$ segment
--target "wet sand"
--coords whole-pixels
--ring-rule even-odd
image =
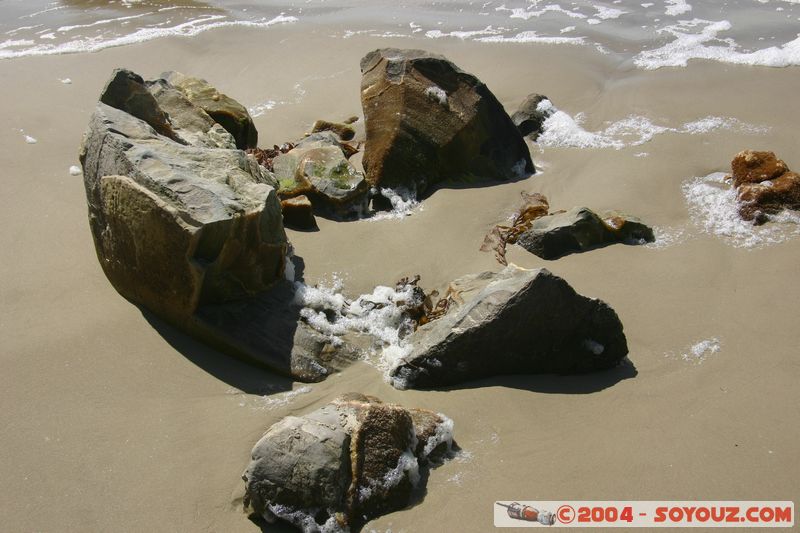
[[[190,39],[170,38],[89,54],[17,59],[0,63],[4,126],[0,131],[0,165],[4,170],[0,240],[0,330],[2,366],[0,377],[0,498],[4,531],[258,531],[241,511],[242,480],[250,449],[268,426],[287,414],[307,412],[343,392],[360,391],[390,401],[442,411],[455,421],[455,438],[466,453],[430,473],[425,499],[414,507],[373,520],[364,531],[485,531],[491,529],[494,500],[574,499],[599,500],[798,500],[798,406],[800,285],[797,280],[800,238],[758,249],[735,248],[692,224],[680,186],[686,179],[725,169],[735,152],[746,148],[774,150],[793,170],[800,168],[795,137],[800,111],[795,103],[800,71],[693,62],[687,68],[642,71],[588,47],[498,44],[363,37],[331,39],[334,28],[312,26],[301,31],[291,28],[215,30]],[[620,209],[660,228],[684,231],[684,239],[662,248],[617,245],[548,262],[511,246],[508,260],[525,267],[545,267],[568,280],[578,292],[606,300],[619,314],[628,338],[631,364],[605,373],[576,377],[526,376],[497,377],[438,391],[397,391],[384,382],[378,370],[361,362],[281,406],[269,410],[261,396],[303,386],[228,358],[180,334],[121,298],[103,276],[90,241],[82,179],[67,172],[76,163],[79,142],[102,86],[114,67],[126,66],[149,78],[171,69],[202,76],[248,106],[270,99],[286,102],[256,119],[262,146],[297,138],[317,118],[340,119],[360,112],[358,60],[368,51],[381,46],[418,47],[423,44],[480,77],[511,112],[529,92],[544,92],[561,110],[588,115],[584,128],[594,130],[631,114],[643,114],[672,127],[713,114],[772,128],[764,135],[719,130],[705,135],[660,134],[644,145],[621,149],[531,148],[539,173],[527,180],[484,187],[443,187],[424,201],[422,209],[402,220],[342,223],[319,219],[319,233],[288,232],[311,284],[340,273],[351,296],[417,273],[428,288],[468,273],[498,268],[491,255],[477,251],[487,230],[513,213],[521,191],[544,192],[555,210],[584,204],[596,210]],[[696,342],[718,337],[722,349],[698,365],[677,358]],[[20,127],[39,142],[27,145]]]

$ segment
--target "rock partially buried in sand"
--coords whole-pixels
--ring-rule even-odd
[[[420,327],[407,339],[412,351],[396,363],[390,374],[393,385],[399,388],[423,388],[444,386],[497,375],[540,373],[567,374],[582,373],[611,368],[619,364],[628,351],[622,324],[614,310],[602,301],[577,294],[567,282],[544,269],[527,270],[511,265],[496,274],[488,272],[464,277],[451,283],[444,294],[452,294],[450,307],[446,314]]]
[[[336,123],[323,120],[317,120],[312,127],[312,133],[316,133],[326,131],[330,131],[336,134],[341,140],[346,141],[353,139],[355,135],[355,131],[352,127],[345,123]]]
[[[239,149],[256,148],[258,140],[258,134],[252,119],[245,107],[232,98],[220,92],[205,80],[185,75],[178,72],[166,72],[161,76],[174,87],[182,92],[190,102],[202,109],[233,136]]]
[[[326,531],[357,531],[370,518],[405,507],[409,504],[413,492],[424,478],[420,472],[452,448],[452,421],[442,415],[419,409],[407,409],[397,405],[383,403],[375,397],[349,393],[302,417],[290,416],[272,425],[252,450],[251,461],[244,474],[245,488],[244,504],[246,512],[262,517],[271,523],[280,518],[307,532]]]
[[[90,121],[81,152],[90,223],[98,258],[108,279],[121,295],[214,347],[238,357],[304,381],[318,381],[357,358],[359,352],[340,342],[334,346],[329,338],[316,332],[300,319],[300,306],[295,303],[295,286],[284,278],[287,261],[288,247],[274,177],[252,157],[234,148],[231,136],[212,123],[209,115],[186,99],[164,79],[146,83],[131,71],[115,71]],[[161,135],[148,120],[170,136]],[[116,103],[122,110],[102,102]]]
[[[537,219],[531,223],[529,228],[517,236],[516,243],[530,252],[545,259],[555,259],[566,255],[616,243],[639,244],[646,242],[653,242],[655,238],[652,230],[637,218],[623,216],[616,213],[606,213],[601,216],[586,207],[578,207],[565,212],[548,215]]]
[[[770,214],[774,214],[784,209],[800,209],[800,175],[789,170],[787,165],[772,152],[762,152],[746,150],[736,155],[732,161],[732,175],[734,187],[737,187],[737,198],[739,202],[739,215],[744,219],[759,224],[767,223]]]
[[[519,108],[511,117],[514,124],[518,129],[521,135],[528,136],[535,141],[542,132],[545,120],[553,113],[551,106],[544,109],[540,106],[541,102],[549,100],[546,96],[534,93],[528,96],[522,103]]]
[[[368,182],[374,187],[405,188],[423,194],[429,186],[448,179],[508,180],[535,171],[528,149],[519,132],[499,102],[484,84],[474,76],[463,71],[444,57],[419,50],[404,50],[388,48],[370,52],[361,61],[362,80],[361,93],[366,129],[366,142],[363,162]]]

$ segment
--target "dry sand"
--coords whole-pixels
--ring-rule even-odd
[[[351,295],[418,273],[427,288],[471,272],[499,268],[489,254],[477,252],[485,232],[513,212],[520,190],[546,193],[555,209],[578,205],[623,210],[659,227],[684,230],[684,240],[663,248],[614,246],[547,262],[512,246],[508,259],[524,267],[545,267],[567,279],[579,292],[606,300],[620,315],[629,341],[631,366],[582,377],[520,376],[493,378],[442,391],[396,391],[370,366],[362,362],[270,410],[261,396],[302,386],[223,356],[169,328],[121,298],[104,278],[93,251],[81,178],[67,172],[77,161],[78,144],[102,86],[114,67],[126,66],[149,78],[171,68],[204,77],[248,106],[272,98],[287,102],[257,119],[262,146],[296,138],[317,118],[340,119],[360,111],[358,59],[377,46],[419,46],[419,41],[370,38],[330,39],[328,27],[302,31],[277,26],[268,32],[242,29],[210,31],[190,40],[173,38],[86,54],[0,61],[3,127],[0,131],[0,166],[4,174],[0,232],[0,402],[0,529],[4,531],[258,531],[241,511],[242,473],[254,443],[269,425],[289,413],[305,412],[346,391],[361,391],[390,401],[442,411],[455,421],[456,440],[467,453],[432,472],[422,503],[368,523],[364,531],[486,531],[492,529],[493,501],[507,499],[646,500],[693,499],[800,500],[798,445],[800,286],[797,282],[800,238],[755,250],[735,248],[693,226],[680,187],[686,179],[723,169],[741,148],[772,149],[797,170],[800,70],[725,66],[695,61],[687,68],[643,72],[585,47],[477,44],[440,40],[425,44],[483,79],[510,111],[532,91],[546,93],[561,110],[587,113],[586,130],[633,114],[644,114],[672,127],[713,114],[771,127],[766,135],[723,130],[697,136],[665,133],[641,146],[619,150],[531,149],[541,173],[521,182],[474,188],[442,188],[423,202],[424,208],[403,220],[340,223],[321,220],[319,233],[289,232],[311,284],[340,272]],[[721,350],[698,365],[668,356],[710,337],[720,339]],[[20,128],[39,142],[27,145]]]

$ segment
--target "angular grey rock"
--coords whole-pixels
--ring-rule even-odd
[[[117,70],[104,90],[102,99],[123,107],[119,109],[101,102],[93,113],[81,150],[90,225],[99,261],[108,279],[121,295],[201,340],[231,354],[304,381],[318,381],[358,357],[357,350],[342,343],[333,346],[328,338],[314,331],[300,320],[300,307],[294,303],[294,285],[284,279],[288,247],[274,177],[252,157],[234,148],[232,137],[164,79],[146,83],[131,71]]]
[[[234,137],[238,149],[255,148],[258,142],[258,134],[253,121],[246,108],[236,100],[219,91],[205,80],[175,72],[166,72],[161,76],[174,87],[182,92],[187,99],[195,105],[201,108],[212,118],[223,127]]]
[[[423,194],[429,186],[446,179],[507,180],[535,171],[529,152],[523,138],[495,96],[478,78],[463,71],[444,57],[419,50],[404,50],[388,48],[376,50],[366,55],[361,62],[362,81],[361,94],[366,126],[366,142],[363,162],[368,183],[373,187],[404,188]]]
[[[655,241],[653,230],[636,218],[623,216],[613,212],[605,213],[601,216],[585,207],[577,207],[566,212],[544,216],[533,221],[529,229],[518,236],[517,244],[534,254],[545,259],[555,259],[566,255],[616,243],[637,244]]]
[[[272,425],[252,450],[251,461],[243,476],[245,483],[244,510],[270,521],[281,519],[291,523],[306,532],[359,530],[366,520],[384,513],[400,509],[408,505],[412,492],[421,481],[420,470],[429,466],[429,461],[452,447],[452,421],[440,414],[383,403],[377,398],[351,393],[340,397],[319,409],[301,417],[289,416]]]
[[[543,130],[544,121],[552,114],[552,108],[540,109],[539,104],[543,101],[548,99],[546,96],[534,93],[532,93],[523,101],[519,109],[510,117],[522,136],[529,136],[532,140],[536,140]]]
[[[612,308],[602,301],[577,294],[567,282],[544,269],[527,270],[511,265],[497,273],[487,272],[462,278],[450,284],[447,293],[451,295],[450,309],[445,315],[421,326],[406,339],[413,350],[398,362],[390,373],[393,386],[400,388],[437,387],[495,375],[541,373],[565,374],[582,373],[610,368],[618,364],[627,353],[627,345],[621,322]]]

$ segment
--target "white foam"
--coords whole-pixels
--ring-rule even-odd
[[[584,37],[553,37],[541,36],[534,31],[523,31],[511,37],[507,37],[500,35],[480,38],[476,41],[490,43],[529,43],[552,44],[567,44],[582,45],[586,43]]]
[[[705,233],[719,237],[729,245],[740,248],[758,248],[783,242],[800,234],[800,213],[786,210],[771,216],[769,222],[760,226],[755,226],[750,222],[741,219],[738,213],[738,204],[735,188],[725,179],[726,173],[716,172],[706,176],[693,178],[681,185],[693,222]]]
[[[716,337],[702,340],[681,350],[681,353],[677,356],[672,352],[668,352],[665,356],[672,358],[678,358],[688,363],[698,365],[703,363],[707,358],[720,352],[721,348],[721,341]]]
[[[309,386],[303,386],[297,389],[273,395],[264,395],[261,399],[261,407],[267,409],[274,409],[285,406],[289,404],[301,395],[310,393],[313,389]]]
[[[687,13],[692,10],[692,6],[685,1],[687,0],[665,0],[666,9],[665,14],[669,16],[676,16]]]
[[[278,103],[274,100],[267,100],[267,101],[257,104],[248,108],[248,112],[252,118],[256,118],[263,115],[268,111],[275,108]]]
[[[629,12],[615,8],[599,5],[593,6],[596,11],[595,17],[598,19],[605,20],[616,19],[623,15]]]
[[[733,28],[728,20],[714,21],[695,19],[659,29],[658,32],[671,34],[675,39],[659,48],[640,52],[634,57],[634,63],[639,67],[646,69],[654,69],[670,66],[686,66],[689,60],[698,59],[721,61],[725,63],[777,67],[800,65],[800,33],[797,39],[786,43],[779,47],[774,46],[750,52],[742,52],[734,41],[728,38],[722,38],[718,35]],[[700,27],[699,33],[691,31]]]
[[[451,37],[458,38],[462,40],[469,39],[480,36],[493,35],[500,33],[500,30],[496,29],[490,25],[481,30],[443,32],[439,30],[430,30],[425,33],[425,36],[429,38],[438,38]]]
[[[544,100],[536,107],[540,111],[551,113],[542,125],[543,132],[537,139],[538,145],[546,147],[603,148],[619,149],[645,144],[658,135],[666,133],[689,134],[705,134],[722,129],[737,131],[749,134],[763,134],[770,130],[766,127],[753,125],[734,118],[710,116],[684,124],[676,128],[656,124],[646,117],[639,115],[632,115],[607,125],[605,129],[593,133],[582,128],[583,114],[579,113],[573,117],[557,108],[548,100]]]
[[[416,192],[402,188],[393,189],[389,188],[380,188],[379,194],[390,201],[392,209],[388,211],[380,211],[363,218],[364,221],[377,221],[393,219],[402,219],[410,215],[416,210],[422,210],[423,208],[416,198]]]
[[[534,17],[538,18],[547,13],[557,13],[565,15],[571,18],[585,19],[588,17],[581,13],[567,10],[556,4],[550,4],[539,10],[531,10],[535,5],[531,6],[527,9],[521,8],[508,8],[504,5],[496,8],[495,11],[507,11],[511,12],[510,18],[517,18],[527,20]]]
[[[341,343],[341,336],[352,332],[369,335],[375,342],[372,351],[368,356],[368,361],[385,373],[386,379],[390,380],[389,373],[399,360],[410,353],[411,347],[404,339],[405,335],[413,329],[413,324],[406,314],[406,309],[415,302],[416,295],[413,286],[409,285],[396,289],[384,286],[377,286],[371,294],[364,294],[351,301],[345,298],[341,291],[343,285],[340,278],[334,277],[332,286],[320,285],[313,287],[297,282],[296,286],[295,303],[301,307],[300,316],[315,330],[329,337],[334,345]]]
[[[240,21],[224,20],[226,15],[208,15],[184,22],[171,27],[150,27],[140,28],[129,34],[109,38],[101,36],[79,38],[59,44],[43,43],[37,44],[32,41],[6,41],[0,44],[0,59],[8,59],[20,57],[64,54],[86,52],[94,52],[112,47],[134,44],[170,36],[190,37],[212,29],[237,26],[241,27],[264,28],[279,24],[297,22],[299,18],[282,14],[268,20],[263,19],[256,21]],[[24,47],[23,49],[9,49]]]
[[[644,244],[645,248],[656,249],[663,249],[683,243],[690,237],[684,227],[664,227],[654,226],[652,228],[654,233],[655,239],[653,242]]]
[[[35,144],[38,142],[37,139],[29,135],[24,135],[24,139],[26,143],[31,144]]]
[[[69,78],[58,79],[63,84],[72,84],[72,80]]]
[[[70,166],[68,171],[70,175],[75,176],[79,175],[83,172],[79,166],[72,165],[74,166]]]

